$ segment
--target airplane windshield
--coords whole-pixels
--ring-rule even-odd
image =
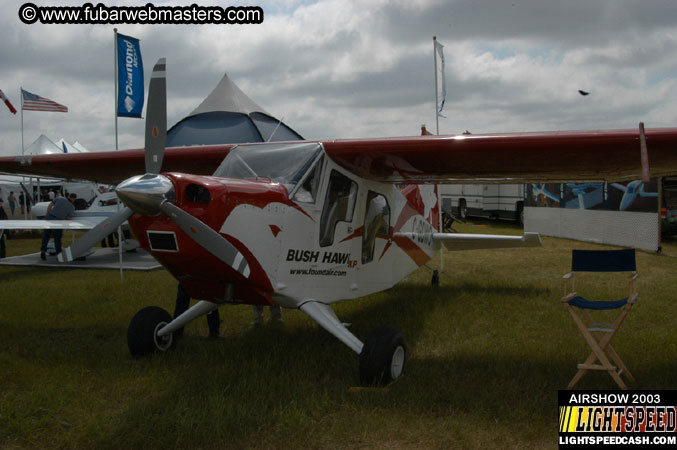
[[[290,194],[294,191],[297,184],[304,179],[304,175],[312,169],[320,158],[322,147],[319,143],[278,144],[239,145],[232,149],[214,174],[214,176],[245,179],[260,178],[267,179],[284,185]]]

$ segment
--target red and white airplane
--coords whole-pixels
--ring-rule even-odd
[[[173,331],[224,304],[278,305],[300,309],[360,356],[360,379],[365,384],[389,382],[402,374],[407,356],[402,332],[388,326],[379,327],[362,343],[335,315],[330,305],[340,300],[353,299],[389,288],[428,261],[442,245],[451,250],[535,246],[540,244],[539,235],[526,233],[523,237],[438,233],[440,211],[434,183],[583,181],[636,179],[649,165],[641,156],[640,143],[645,142],[654,177],[677,173],[677,129],[636,130],[410,137],[404,138],[313,141],[171,148],[165,150],[166,122],[165,61],[161,59],[155,66],[149,89],[145,150],[0,158],[0,172],[62,177],[118,184],[116,192],[127,208],[102,222],[63,252],[66,259],[75,258],[127,219],[141,246],[153,255],[184,287],[190,297],[202,300],[176,319],[159,307],[145,307],[134,316],[128,329],[128,346],[134,355],[167,350],[174,344]],[[395,184],[409,185],[401,191]]]

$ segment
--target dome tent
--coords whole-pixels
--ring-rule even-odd
[[[167,147],[273,141],[303,140],[302,136],[268,113],[251,99],[231,81],[226,73],[219,83],[200,105],[187,116],[181,120],[168,131],[167,142]]]

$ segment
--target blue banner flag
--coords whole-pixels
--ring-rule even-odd
[[[118,87],[117,110],[118,117],[126,117],[141,118],[144,100],[144,79],[143,66],[140,48],[140,44],[138,39],[120,34],[117,34]]]

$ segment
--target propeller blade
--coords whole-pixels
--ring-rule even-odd
[[[198,219],[169,202],[165,201],[160,207],[162,211],[175,221],[179,227],[195,241],[206,250],[237,271],[247,279],[250,273],[250,269],[245,257],[229,242],[218,233]]]
[[[70,247],[64,249],[57,257],[60,262],[69,262],[82,256],[92,247],[105,238],[111,233],[115,231],[119,226],[133,214],[132,210],[128,208],[124,208],[115,214],[107,218],[98,224],[73,243]]]
[[[160,173],[166,144],[167,126],[166,97],[166,59],[161,57],[154,66],[149,86],[145,135],[145,167],[146,173],[156,174]]]
[[[145,169],[147,174],[159,174],[162,165],[166,143],[167,128],[166,95],[166,58],[160,58],[153,69],[149,86],[145,138]],[[153,207],[163,200],[172,187],[171,183],[163,177],[146,176],[132,177],[119,186],[127,186],[129,201],[143,213],[148,214],[156,214],[157,206]],[[88,250],[110,234],[135,212],[127,207],[101,222],[57,256],[59,261],[71,261],[85,254]],[[161,196],[157,199],[151,198],[151,213],[145,210],[148,206],[146,196],[141,196],[141,201],[133,202],[138,196],[132,189],[141,186],[147,191],[150,187],[154,189],[152,195]],[[118,192],[118,197],[124,200],[124,195],[119,195],[124,189]],[[162,192],[156,193],[159,188]]]

